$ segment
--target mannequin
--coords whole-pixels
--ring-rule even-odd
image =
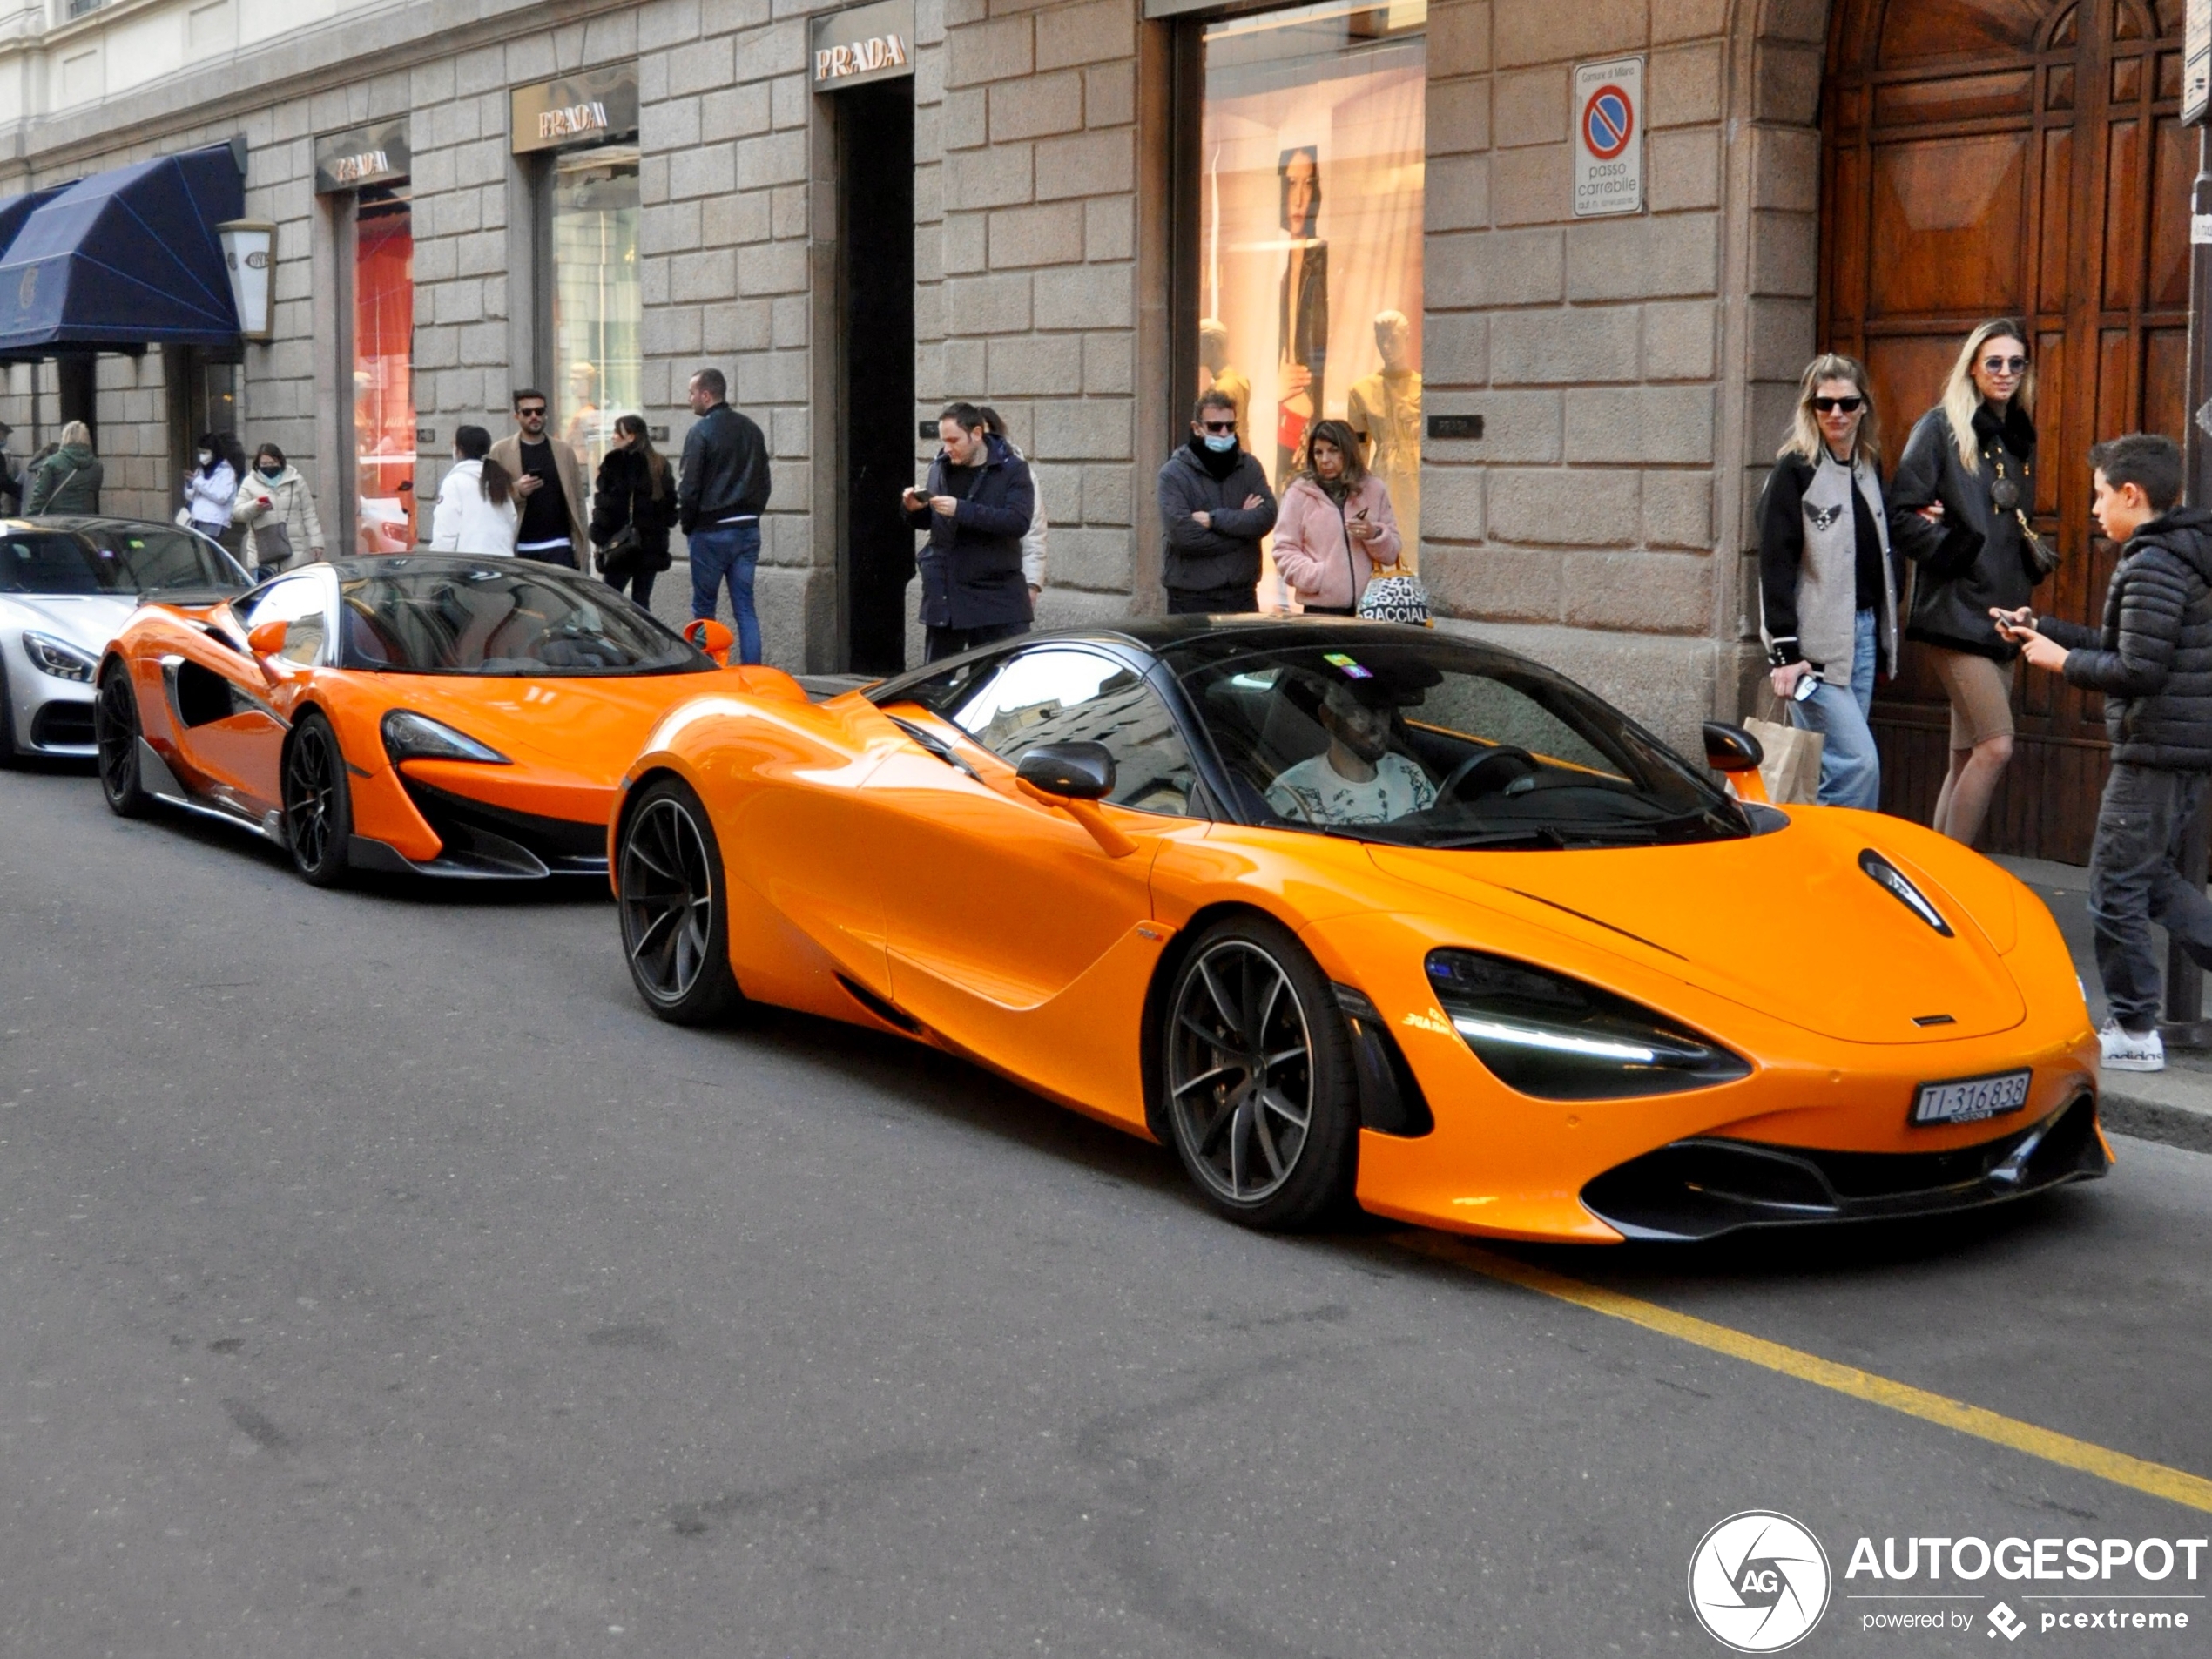
[[[1223,322],[1209,317],[1199,323],[1199,348],[1201,365],[1198,390],[1200,394],[1217,389],[1231,399],[1235,406],[1238,439],[1245,448],[1251,448],[1247,427],[1247,415],[1251,388],[1249,379],[1230,363],[1228,330]]]
[[[1412,365],[1412,330],[1406,316],[1394,309],[1378,313],[1372,324],[1382,368],[1353,384],[1347,395],[1347,421],[1366,443],[1366,466],[1385,481],[1406,550],[1402,561],[1410,570],[1414,564],[1420,534],[1422,376]]]

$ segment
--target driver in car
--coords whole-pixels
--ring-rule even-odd
[[[1391,710],[1363,702],[1350,682],[1332,681],[1323,699],[1318,717],[1331,740],[1326,751],[1282,771],[1265,792],[1269,805],[1282,817],[1318,825],[1348,826],[1388,822],[1429,808],[1437,799],[1436,786],[1416,760],[1390,749]]]

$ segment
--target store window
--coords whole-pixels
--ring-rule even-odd
[[[362,553],[408,551],[417,541],[415,502],[415,411],[412,390],[413,246],[410,203],[388,188],[362,191],[355,218],[354,287],[354,429],[358,514],[355,550]]]
[[[510,147],[536,179],[542,280],[535,375],[550,391],[554,431],[576,448],[590,479],[610,445],[616,418],[642,412],[642,303],[637,251],[639,213],[638,96],[635,65],[619,64],[517,89],[510,94]]]
[[[1323,3],[1197,24],[1203,65],[1196,185],[1195,319],[1185,319],[1197,342],[1197,393],[1217,386],[1236,400],[1244,442],[1282,486],[1296,473],[1309,430],[1325,417],[1347,421],[1363,440],[1366,464],[1387,484],[1411,564],[1419,543],[1426,0],[1381,5]],[[1262,603],[1284,597],[1271,570],[1263,585]]]
[[[642,412],[641,300],[637,253],[639,210],[639,159],[636,145],[610,145],[559,154],[555,162],[550,202],[553,292],[552,330],[556,378],[553,394],[555,428],[583,457],[588,472],[595,471],[610,441],[613,421],[621,414]]]

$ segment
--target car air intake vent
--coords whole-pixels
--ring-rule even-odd
[[[90,746],[95,742],[91,704],[54,702],[42,706],[33,717],[30,738],[33,745],[40,747]]]
[[[1934,906],[1902,872],[1878,853],[1870,848],[1862,851],[1858,859],[1860,869],[1939,934],[1950,938],[1954,931]]]

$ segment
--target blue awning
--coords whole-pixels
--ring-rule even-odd
[[[130,349],[163,344],[229,345],[238,341],[239,329],[217,226],[243,214],[243,179],[239,153],[226,144],[105,172],[68,185],[0,202],[0,237],[11,231],[0,258],[0,358],[44,357],[73,350]]]

